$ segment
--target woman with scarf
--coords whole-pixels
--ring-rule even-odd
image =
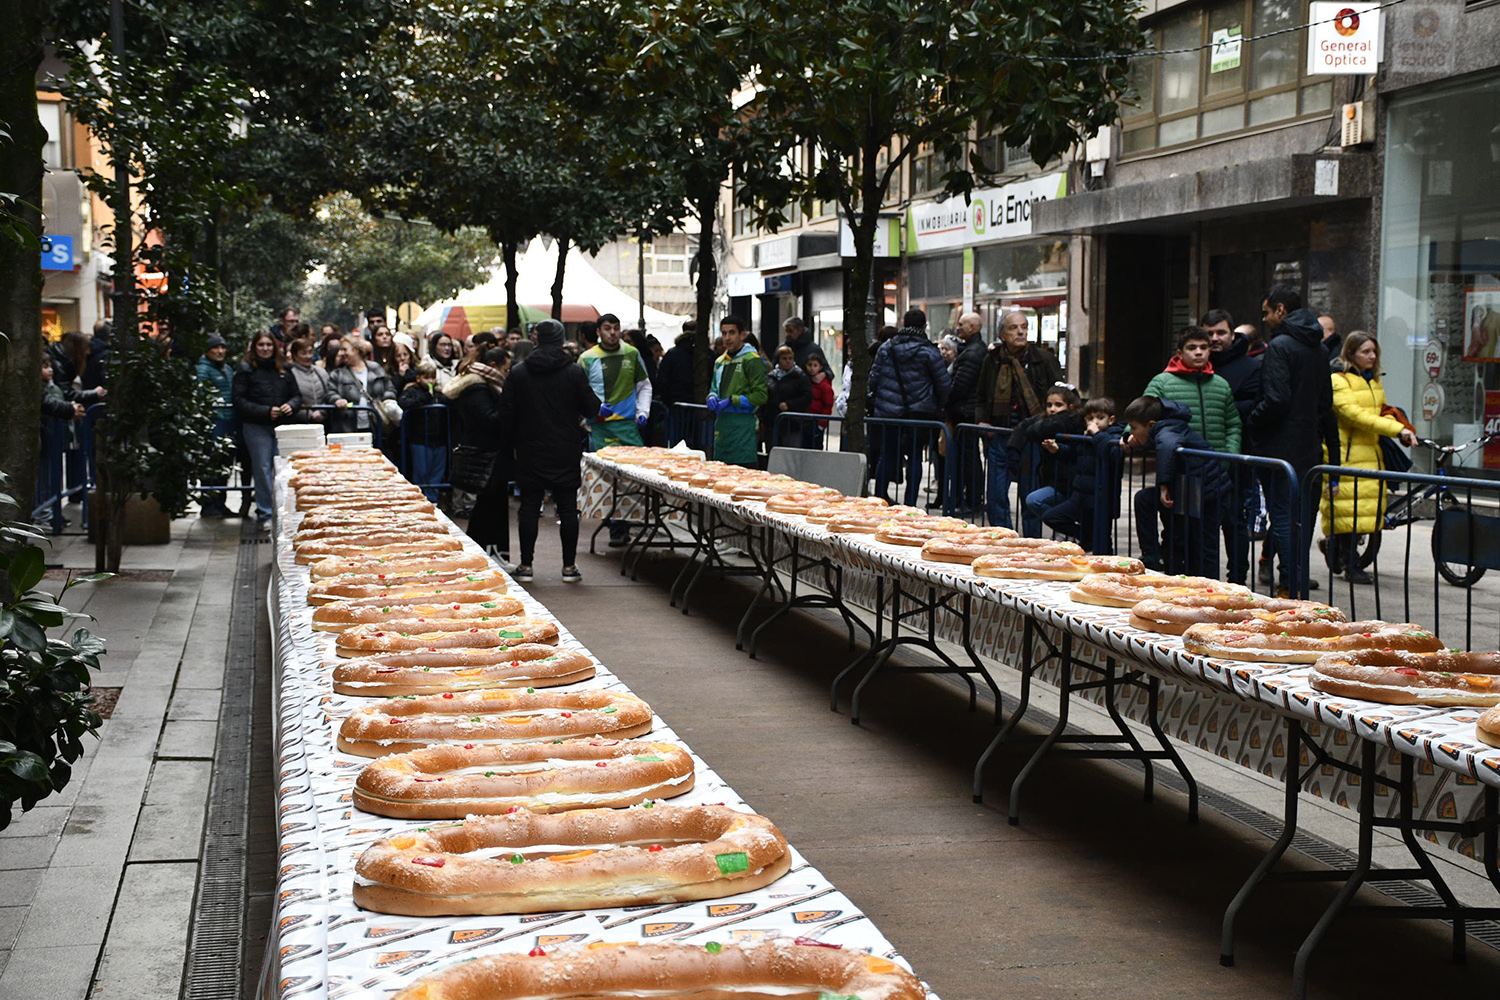
[[[778,414],[783,412],[800,413],[810,412],[813,396],[812,384],[807,374],[796,364],[793,348],[783,344],[775,353],[775,364],[767,376],[768,401],[762,409],[765,437],[769,447],[778,431],[777,422]],[[776,444],[789,446],[801,439],[807,427],[816,425],[815,421],[782,422]]]
[[[507,439],[501,404],[501,394],[510,369],[510,354],[505,347],[491,347],[477,360],[466,361],[443,392],[454,409],[454,445],[450,478],[455,494],[455,508],[470,507],[467,534],[502,562],[510,562],[509,525],[509,487],[513,464],[504,445]]]

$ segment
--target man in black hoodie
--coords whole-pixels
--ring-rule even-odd
[[[674,445],[685,436],[685,430],[691,419],[672,409],[675,403],[698,403],[694,387],[694,341],[696,334],[696,320],[688,320],[683,323],[682,332],[666,352],[657,368],[657,388],[661,399],[668,409],[665,427],[668,446]]]
[[[1321,463],[1323,454],[1340,455],[1339,438],[1322,328],[1312,312],[1303,308],[1296,290],[1278,285],[1269,291],[1262,308],[1271,339],[1262,358],[1260,393],[1246,420],[1253,454],[1286,461],[1293,468],[1297,482],[1287,483],[1283,474],[1268,470],[1260,474],[1280,568],[1280,587],[1294,597],[1306,597],[1309,580],[1309,553],[1314,521],[1309,516],[1301,527],[1300,538],[1293,538],[1292,523],[1300,482],[1309,470]]]
[[[1210,336],[1210,364],[1214,372],[1229,383],[1241,422],[1245,422],[1259,397],[1261,378],[1261,358],[1249,356],[1250,342],[1245,334],[1236,333],[1230,312],[1213,308],[1203,315],[1199,324]],[[1228,557],[1228,582],[1244,585],[1249,574],[1249,556],[1252,527],[1259,513],[1259,490],[1254,472],[1243,466],[1233,466],[1230,471],[1234,483],[1232,496],[1221,508],[1222,529]]]
[[[533,562],[544,493],[550,489],[559,519],[563,561],[562,578],[566,583],[582,580],[575,559],[580,526],[576,492],[581,485],[580,461],[583,450],[582,421],[597,417],[601,403],[589,385],[587,374],[562,348],[566,333],[562,323],[548,318],[534,328],[537,349],[509,374],[500,402],[506,428],[526,427],[526,433],[514,439],[516,480],[520,489],[519,529],[520,559],[513,576],[519,583],[533,580]]]

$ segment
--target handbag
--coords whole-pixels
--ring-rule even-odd
[[[449,477],[452,487],[465,492],[477,494],[483,492],[492,475],[500,453],[498,449],[488,450],[472,445],[460,444],[453,447],[451,455],[451,469]]]
[[[1382,468],[1387,471],[1402,473],[1409,471],[1412,467],[1413,463],[1406,452],[1395,438],[1382,436],[1379,440]]]

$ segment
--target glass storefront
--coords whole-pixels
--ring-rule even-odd
[[[1407,410],[1421,435],[1446,443],[1466,443],[1488,430],[1500,430],[1500,182],[1500,76],[1392,100],[1388,118],[1383,201],[1379,337],[1388,399]],[[1465,464],[1500,470],[1499,442],[1480,455],[1471,453]],[[1430,468],[1430,458],[1417,448],[1419,468]]]
[[[979,248],[975,250],[975,309],[982,317],[986,340],[997,337],[1001,315],[1018,308],[1028,315],[1030,338],[1053,350],[1065,368],[1067,356],[1067,287],[1070,261],[1068,243],[1062,239],[1019,242]]]

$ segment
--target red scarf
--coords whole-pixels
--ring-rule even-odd
[[[1192,369],[1185,366],[1175,354],[1169,362],[1165,370],[1166,373],[1180,375],[1190,375],[1201,374],[1212,376],[1214,372],[1211,362],[1206,362],[1202,369]]]

